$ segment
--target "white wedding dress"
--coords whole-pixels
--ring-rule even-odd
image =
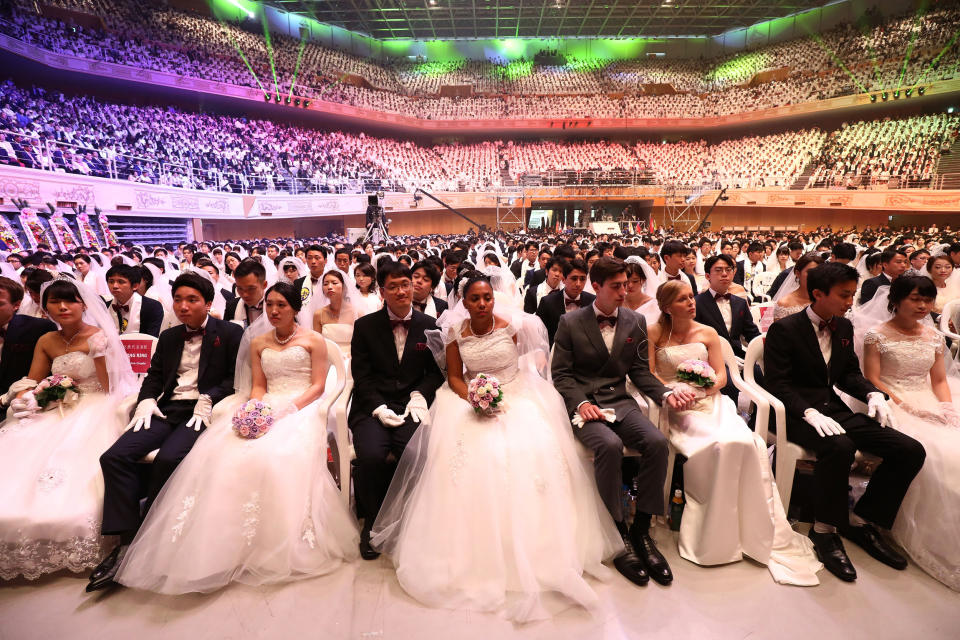
[[[786,517],[772,474],[765,444],[740,418],[732,400],[718,393],[699,400],[692,409],[680,412],[668,411],[670,443],[687,458],[683,471],[686,502],[680,528],[679,551],[683,558],[702,565],[716,565],[739,561],[744,554],[767,566],[778,583],[808,586],[820,584],[816,574],[822,567],[814,554],[811,540],[793,531]],[[707,348],[701,343],[666,346],[656,352],[656,373],[669,386],[676,384],[676,368],[687,359],[708,360]]]
[[[960,548],[955,537],[960,525],[960,429],[950,427],[933,417],[925,418],[906,411],[902,406],[890,402],[897,419],[899,430],[921,442],[927,452],[924,466],[911,484],[899,511],[892,531],[896,540],[921,568],[954,590],[960,590]],[[914,408],[937,413],[939,402],[932,390],[929,373],[938,354],[949,354],[942,336],[926,326],[920,336],[907,336],[879,326],[866,332],[864,344],[875,344],[880,356],[880,378],[882,383],[903,402]],[[960,380],[949,379],[953,402],[960,410]]]
[[[622,549],[621,539],[597,491],[591,468],[577,450],[561,397],[548,383],[526,366],[528,354],[520,358],[510,326],[481,337],[456,337],[468,381],[481,372],[495,376],[502,384],[505,407],[496,417],[478,417],[470,405],[445,385],[438,390],[428,426],[422,426],[407,446],[373,530],[373,544],[391,555],[401,586],[418,601],[433,607],[501,612],[515,622],[543,619],[574,603],[593,608],[599,601],[584,574],[604,579],[611,572],[601,563]]]
[[[326,465],[326,432],[314,403],[276,422],[267,434],[256,440],[242,439],[232,431],[232,414],[245,398],[233,396],[216,405],[211,425],[167,482],[123,560],[116,579],[123,585],[168,594],[214,591],[233,581],[255,586],[328,574],[358,556],[359,537],[357,523],[344,504]],[[267,347],[260,354],[267,383],[265,402],[277,408],[301,395],[311,383],[311,355],[301,345],[278,351]]]
[[[64,569],[79,573],[96,566],[102,557],[100,529],[103,499],[103,480],[98,458],[119,438],[124,426],[116,415],[115,402],[101,389],[93,359],[104,356],[108,341],[101,331],[88,338],[89,353],[75,351],[56,357],[51,364],[51,375],[69,375],[81,390],[80,399],[61,416],[59,410],[52,409],[21,421],[10,416],[0,427],[0,468],[5,469],[5,479],[0,485],[0,578],[9,580],[21,575],[29,580]]]

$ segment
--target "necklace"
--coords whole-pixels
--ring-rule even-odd
[[[298,327],[295,327],[294,331],[290,335],[284,339],[280,339],[275,328],[273,332],[275,341],[280,345],[284,345],[288,343],[297,335],[298,331]]]
[[[82,330],[78,330],[68,341],[64,336],[62,330],[57,332],[61,338],[64,343],[67,350],[68,350],[74,341],[80,334]]]
[[[480,334],[474,329],[471,319],[470,323],[470,327],[471,331],[475,337],[484,337],[491,334],[495,329],[497,323],[494,318],[491,323],[491,327],[486,333]]]

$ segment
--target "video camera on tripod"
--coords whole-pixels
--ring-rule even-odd
[[[362,241],[372,241],[375,243],[385,243],[388,238],[388,230],[389,220],[386,220],[384,214],[384,208],[382,204],[384,196],[384,191],[379,191],[373,194],[368,194],[368,204],[366,210],[366,232]]]

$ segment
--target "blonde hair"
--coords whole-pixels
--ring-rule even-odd
[[[656,293],[657,305],[661,312],[658,324],[661,328],[661,338],[657,344],[668,342],[672,333],[672,319],[667,310],[677,299],[680,295],[684,287],[690,289],[690,284],[681,280],[668,280],[659,286]]]

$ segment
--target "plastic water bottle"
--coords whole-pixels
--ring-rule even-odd
[[[676,489],[673,497],[671,501],[669,516],[670,522],[670,529],[673,531],[679,531],[684,507],[684,501],[681,489]]]

